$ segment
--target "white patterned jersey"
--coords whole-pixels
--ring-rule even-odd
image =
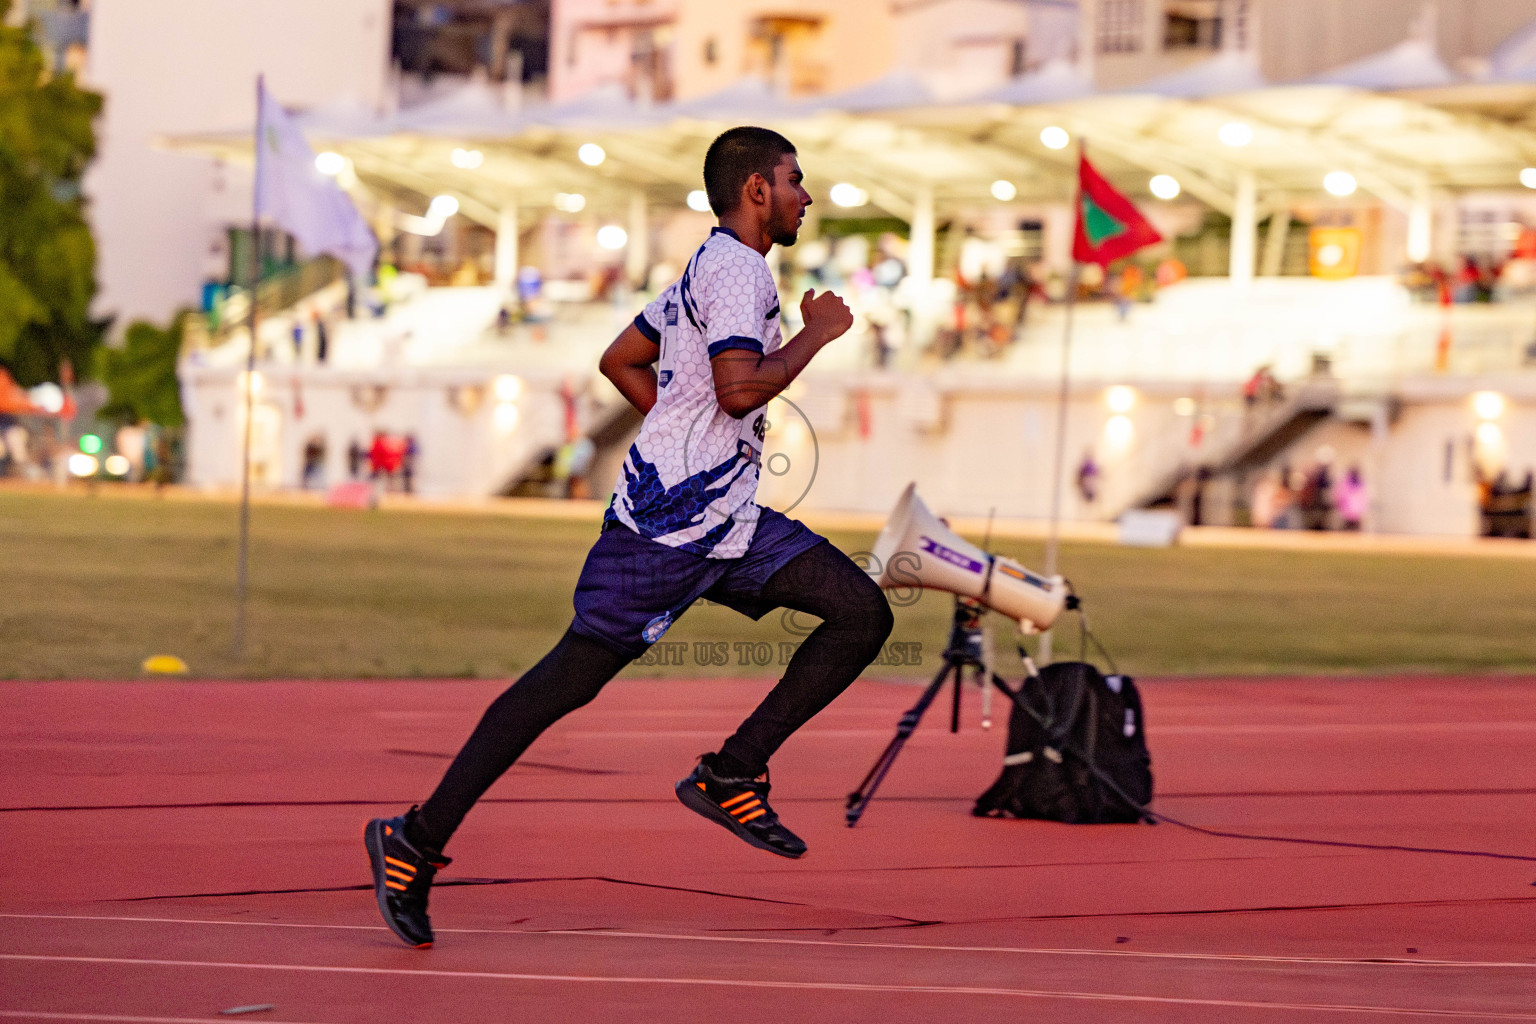
[[[635,327],[660,346],[657,398],[625,460],[606,516],[653,540],[711,558],[737,558],[748,552],[760,511],[755,502],[765,427],[765,407],[737,419],[724,412],[716,398],[710,358],[732,348],[771,354],[781,343],[778,293],[765,257],[741,242],[731,230],[717,227],[692,257],[680,279],[669,286],[636,317]]]

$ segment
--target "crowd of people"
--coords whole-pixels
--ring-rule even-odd
[[[368,480],[376,482],[386,490],[399,489],[407,494],[414,493],[419,444],[414,434],[393,435],[376,430],[366,447],[357,437],[351,439],[347,452],[348,479],[352,481]],[[326,458],[326,441],[324,435],[316,434],[306,440],[303,451],[302,486],[306,489],[325,489],[324,469]]]
[[[1438,302],[1444,305],[1501,302],[1536,293],[1536,228],[1522,227],[1513,249],[1506,258],[1464,253],[1450,269],[1437,263],[1417,264],[1409,268],[1403,278],[1404,285],[1421,301]]]
[[[1263,472],[1254,485],[1249,506],[1251,525],[1257,528],[1359,531],[1362,527],[1369,508],[1369,492],[1359,466],[1352,466],[1340,477],[1336,478],[1329,460],[1320,460],[1307,470],[1294,469],[1287,465]]]
[[[1477,481],[1482,536],[1529,538],[1533,535],[1533,492],[1536,488],[1536,472],[1527,468],[1522,480],[1516,482],[1505,468],[1490,474],[1478,472]]]

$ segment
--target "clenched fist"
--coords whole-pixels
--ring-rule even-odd
[[[808,289],[799,304],[805,329],[814,331],[826,341],[830,341],[847,332],[853,323],[853,315],[842,298],[831,291],[824,291],[818,296],[814,294],[814,289]]]

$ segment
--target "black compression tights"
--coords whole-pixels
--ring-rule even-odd
[[[770,578],[759,596],[767,602],[822,618],[788,663],[782,679],[722,747],[720,754],[747,767],[751,776],[762,772],[772,754],[795,731],[837,697],[876,656],[893,627],[887,599],[864,572],[830,543],[820,543],[790,561]],[[556,646],[492,704],[414,821],[420,833],[412,838],[440,852],[471,807],[541,733],[561,717],[588,703],[631,660],[601,643],[568,630]]]

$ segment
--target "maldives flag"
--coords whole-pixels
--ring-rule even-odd
[[[1162,240],[1161,236],[1141,214],[1130,200],[1114,188],[1090,165],[1085,156],[1080,156],[1078,192],[1073,257],[1078,262],[1095,263],[1105,268],[1111,262]]]

